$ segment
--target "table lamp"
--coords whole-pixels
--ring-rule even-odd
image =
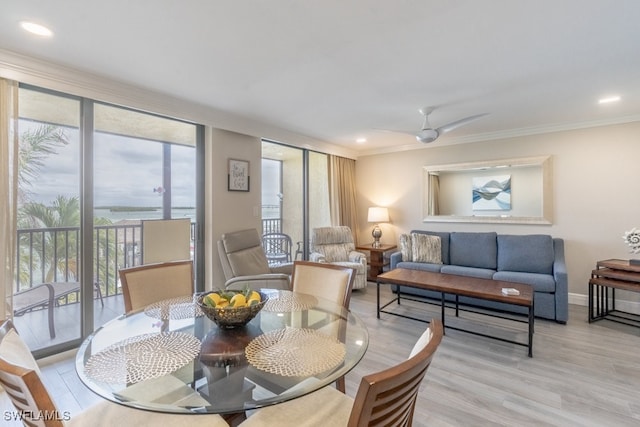
[[[372,246],[375,248],[380,248],[380,237],[383,235],[378,223],[389,222],[388,208],[384,207],[369,207],[368,212],[368,222],[375,223],[374,227],[372,231],[372,235],[374,239]]]

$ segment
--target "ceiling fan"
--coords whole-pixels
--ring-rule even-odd
[[[424,107],[419,109],[419,111],[424,117],[424,122],[422,128],[419,132],[410,134],[415,135],[417,141],[424,143],[429,143],[433,142],[441,135],[473,121],[489,113],[484,113],[471,116],[446,124],[437,128],[432,128],[429,122],[429,116],[435,109],[435,107]]]

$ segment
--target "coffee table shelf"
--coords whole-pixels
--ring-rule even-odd
[[[382,306],[380,299],[380,286],[384,284],[404,286],[433,291],[440,293],[441,319],[444,327],[527,347],[529,357],[532,357],[534,325],[534,306],[533,291],[531,286],[524,284],[463,276],[416,270],[398,268],[382,274],[377,277],[377,317],[384,313],[420,321],[429,322],[422,319],[384,309],[395,302],[399,305],[403,295],[398,291],[396,297]],[[460,308],[459,297],[464,296],[510,304],[527,308],[527,320],[525,321],[510,317],[507,319],[528,323],[528,339],[526,343],[446,325],[445,321],[446,301],[446,294],[455,295],[455,316],[458,317]],[[519,290],[519,295],[505,295],[501,292],[503,288],[513,288]],[[404,299],[422,302],[428,302],[406,297]],[[473,311],[481,314],[494,315],[486,312]]]

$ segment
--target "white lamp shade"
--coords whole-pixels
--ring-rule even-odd
[[[375,223],[384,223],[389,222],[389,218],[388,209],[385,207],[370,207],[368,210],[368,222]]]

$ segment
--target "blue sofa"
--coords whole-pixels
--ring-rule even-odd
[[[390,269],[404,268],[523,283],[534,287],[534,310],[536,317],[553,320],[564,324],[568,319],[568,283],[564,252],[564,243],[562,239],[540,234],[532,235],[516,235],[498,234],[494,232],[442,232],[414,230],[410,233],[424,234],[440,237],[441,263],[407,261],[403,260],[401,251],[393,253],[390,258]],[[506,311],[526,313],[523,308],[511,305],[465,297],[461,297],[459,302],[467,304]],[[401,286],[399,292],[432,298],[441,298],[439,293]],[[405,246],[405,254],[410,253]]]

